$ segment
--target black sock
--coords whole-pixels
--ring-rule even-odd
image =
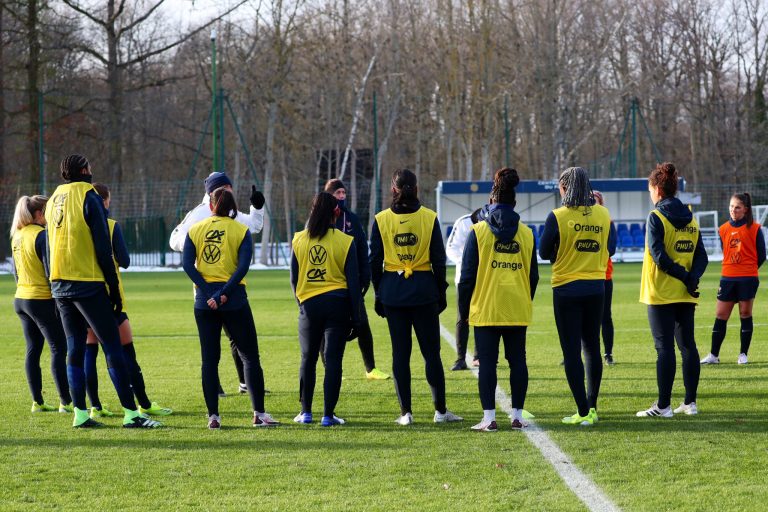
[[[740,334],[741,348],[740,353],[747,354],[751,343],[753,330],[753,319],[751,316],[746,318],[741,318],[741,329]]]
[[[146,409],[151,407],[151,402],[147,396],[145,389],[145,385],[141,369],[137,361],[133,342],[123,345],[123,349],[131,381],[132,390],[137,401],[141,407]]]
[[[86,379],[86,391],[92,407],[100,410],[102,407],[99,396],[98,389],[98,378],[96,366],[97,357],[99,352],[99,345],[98,344],[87,344],[86,347],[84,367]]]
[[[712,332],[711,347],[711,354],[718,357],[721,346],[724,340],[726,334],[727,324],[727,320],[717,319],[716,317]]]

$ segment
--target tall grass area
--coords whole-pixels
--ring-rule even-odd
[[[251,272],[247,278],[267,387],[266,409],[285,424],[275,429],[253,429],[248,397],[236,394],[237,378],[228,350],[223,350],[220,373],[225,390],[234,394],[221,399],[222,431],[208,431],[200,381],[200,351],[192,310],[191,284],[183,273],[124,273],[128,309],[150,398],[175,409],[161,431],[122,430],[119,419],[106,419],[107,428],[89,431],[71,429],[71,415],[29,412],[31,401],[24,374],[24,340],[12,305],[13,277],[0,275],[0,402],[5,416],[0,429],[0,510],[74,509],[243,510],[507,510],[520,507],[536,510],[585,510],[523,433],[512,431],[500,410],[500,433],[476,434],[468,429],[482,417],[475,377],[469,372],[448,372],[456,353],[443,343],[449,409],[466,418],[462,424],[434,425],[431,399],[417,347],[412,358],[415,425],[403,428],[393,423],[399,412],[392,381],[368,382],[357,345],[348,343],[344,363],[345,378],[337,411],[349,424],[336,428],[292,424],[292,418],[299,412],[297,314],[286,271]],[[765,481],[768,452],[768,296],[759,291],[754,313],[755,333],[748,366],[737,366],[739,321],[737,311],[731,319],[719,366],[702,368],[698,416],[667,419],[636,419],[635,411],[648,407],[656,397],[655,356],[644,306],[637,302],[640,265],[616,264],[614,305],[616,366],[605,368],[599,406],[600,422],[594,428],[563,426],[559,419],[576,411],[560,364],[561,355],[552,312],[549,267],[544,267],[528,336],[529,391],[526,407],[560,447],[618,505],[625,510],[764,510],[768,497]],[[701,284],[701,305],[697,311],[697,340],[702,358],[708,351],[720,265],[713,263]],[[386,323],[374,314],[370,295],[368,301],[378,368],[391,372],[391,354]],[[101,355],[99,362],[102,401],[117,410],[119,406]],[[43,358],[44,395],[49,403],[57,403],[46,347]],[[449,306],[440,319],[452,332],[455,319],[455,288],[450,286]],[[678,356],[678,373],[673,393],[673,406],[684,397]],[[322,367],[315,396],[315,417],[322,412]],[[501,371],[499,381],[509,393],[506,369]]]

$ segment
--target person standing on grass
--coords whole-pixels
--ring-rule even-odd
[[[637,412],[637,417],[669,417],[681,413],[694,416],[698,412],[696,402],[700,371],[699,355],[694,338],[694,314],[699,295],[697,288],[708,263],[707,255],[703,245],[699,227],[690,210],[677,198],[678,174],[673,163],[658,164],[649,176],[649,195],[656,208],[648,215],[645,252],[643,262],[640,295],[640,302],[648,305],[648,318],[657,354],[657,364],[658,400],[647,409]],[[682,404],[673,411],[671,407],[671,395],[676,370],[675,341],[681,352],[685,398]]]
[[[10,230],[13,272],[16,283],[14,309],[21,322],[26,344],[25,370],[29,387],[33,400],[31,413],[57,411],[64,413],[73,411],[67,378],[66,361],[66,337],[55,310],[56,306],[51,294],[50,284],[45,273],[46,245],[45,219],[44,212],[48,198],[41,195],[23,196],[17,202]],[[51,351],[51,371],[59,396],[59,407],[48,405],[44,400],[42,392],[42,374],[40,366],[40,360],[45,340],[47,340]]]
[[[334,227],[341,212],[337,198],[325,191],[315,196],[306,229],[296,234],[292,242],[291,268],[290,275],[292,289],[299,305],[299,339],[301,350],[300,383],[300,398],[302,410],[293,420],[298,423],[307,424],[312,423],[312,406],[316,377],[316,365],[321,349],[325,354],[326,368],[324,382],[324,410],[321,425],[325,427],[342,425],[346,422],[334,414],[342,382],[342,362],[347,339],[353,339],[354,332],[361,324],[361,294],[355,242],[353,237]]]
[[[172,250],[182,253],[188,232],[191,226],[211,216],[210,201],[210,195],[212,191],[220,187],[225,187],[233,193],[232,183],[224,172],[212,172],[205,180],[205,194],[201,203],[196,206],[193,210],[189,211],[180,224],[175,227],[170,237],[169,244]],[[265,199],[261,191],[257,190],[255,185],[251,185],[250,208],[248,215],[236,210],[235,221],[247,226],[252,236],[262,231]],[[235,341],[225,329],[225,333],[230,341],[230,350],[239,379],[239,393],[244,394],[248,392],[243,369],[243,362],[239,356]],[[227,396],[219,382],[218,387],[219,396]]]
[[[392,180],[392,207],[376,214],[371,233],[370,263],[375,294],[375,310],[379,316],[386,317],[392,342],[393,375],[401,412],[395,423],[403,426],[412,424],[410,355],[412,350],[412,328],[415,332],[425,364],[426,377],[431,389],[435,409],[434,422],[439,423],[463,420],[446,408],[444,373],[440,356],[440,332],[439,315],[446,307],[446,257],[436,213],[420,205],[416,177],[409,169],[395,170]]]
[[[602,335],[604,347],[604,361],[606,365],[613,366],[615,363],[613,357],[614,333],[614,327],[612,317],[612,307],[613,285],[612,277],[613,271],[613,264],[610,256],[607,261],[607,265],[605,279],[605,287],[602,322]],[[593,195],[595,202],[601,206],[605,206],[603,196],[600,191],[593,191]],[[612,229],[616,229],[615,228],[611,220]]]
[[[520,217],[514,210],[516,203],[515,188],[519,182],[517,171],[510,168],[502,168],[496,172],[490,198],[492,203],[483,207],[482,216],[484,220],[473,225],[467,239],[462,259],[461,278],[458,287],[460,319],[473,326],[475,341],[480,362],[478,387],[483,413],[482,421],[470,428],[477,431],[492,432],[499,430],[495,419],[496,403],[497,369],[500,337],[504,342],[505,357],[510,365],[509,379],[512,393],[512,429],[521,429],[528,425],[523,420],[523,410],[528,384],[528,372],[525,349],[527,328],[532,318],[532,304],[539,278],[534,236],[531,229],[520,221]]]
[[[480,220],[481,208],[471,213],[460,217],[456,220],[446,243],[446,254],[456,263],[455,272],[455,285],[458,289],[461,278],[462,260],[464,249],[473,226]],[[457,358],[452,367],[451,371],[457,371],[469,369],[466,363],[466,354],[468,346],[469,330],[469,325],[466,320],[461,318],[459,309],[457,306],[457,317],[455,335],[456,342]],[[477,348],[475,348],[472,364],[476,367],[479,363]]]
[[[580,167],[571,167],[562,172],[558,182],[562,205],[548,215],[541,238],[539,253],[542,258],[552,261],[552,278],[554,315],[563,354],[563,362],[567,380],[577,406],[577,413],[563,418],[562,423],[587,426],[598,422],[597,404],[602,376],[602,359],[600,353],[600,330],[602,319],[607,261],[615,253],[616,237],[608,210],[595,202],[586,170]],[[584,383],[586,369],[586,390]]]
[[[119,224],[114,220],[108,217],[111,198],[109,188],[103,183],[94,183],[93,187],[102,199],[107,215],[107,219],[120,295],[123,307],[117,318],[120,340],[130,375],[131,388],[142,413],[149,415],[165,416],[173,413],[172,409],[161,406],[148,398],[141,368],[138,363],[134,346],[131,326],[125,308],[126,303],[123,285],[119,268],[122,267],[127,269],[130,264],[130,256]],[[86,385],[87,394],[91,404],[91,418],[104,417],[111,417],[115,415],[101,404],[98,392],[98,376],[96,366],[96,362],[99,350],[99,339],[89,327],[86,343],[85,365]]]
[[[123,428],[155,428],[161,425],[138,410],[131,389],[131,380],[122,348],[116,319],[122,311],[122,300],[112,254],[112,247],[103,202],[91,184],[93,175],[88,161],[83,155],[73,154],[63,159],[60,165],[61,175],[65,182],[54,191],[45,212],[47,228],[48,274],[51,284],[51,288],[67,339],[67,373],[74,406],[73,426],[80,428],[98,427],[102,425],[90,418],[86,403],[86,378],[84,368],[87,332],[89,326],[101,341],[108,363],[108,369],[123,409]]]
[[[324,185],[324,191],[333,195],[337,200],[340,210],[335,222],[335,228],[354,238],[355,242],[358,269],[359,273],[359,283],[361,288],[360,319],[359,326],[357,330],[358,338],[358,343],[366,370],[366,379],[371,380],[383,380],[390,379],[389,375],[376,368],[373,346],[373,338],[364,301],[364,297],[370,285],[370,268],[368,264],[368,246],[367,239],[357,215],[346,207],[347,191],[342,181],[338,179],[331,179]],[[325,353],[321,347],[321,355]]]
[[[766,247],[761,225],[754,222],[750,194],[745,192],[733,194],[730,199],[729,209],[730,219],[719,228],[719,234],[723,255],[721,280],[717,295],[716,318],[712,331],[711,352],[702,360],[700,364],[718,364],[720,350],[726,334],[727,322],[736,303],[738,303],[741,324],[740,337],[741,345],[737,364],[748,364],[748,354],[753,332],[753,323],[752,314],[754,301],[759,284],[759,267],[766,261]]]
[[[253,408],[253,427],[270,427],[280,424],[264,409],[264,379],[259,357],[258,340],[252,313],[248,300],[244,278],[248,271],[253,249],[251,234],[245,225],[235,220],[237,205],[229,187],[223,186],[211,191],[209,207],[213,215],[193,224],[188,233],[185,241],[183,255],[183,268],[195,285],[194,315],[200,339],[202,366],[202,387],[208,413],[208,428],[219,429],[221,425],[218,403],[219,393],[218,365],[221,353],[221,331],[223,326],[230,333],[244,364],[244,378]]]

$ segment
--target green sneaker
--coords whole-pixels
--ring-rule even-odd
[[[141,413],[137,410],[133,411],[123,408],[124,413],[123,426],[125,428],[134,428],[149,429],[161,427],[162,423],[151,419],[146,415]]]
[[[589,414],[585,416],[580,416],[578,412],[570,416],[562,418],[562,423],[566,424],[586,426],[590,426],[595,423],[595,419]]]
[[[591,417],[593,421],[592,420],[593,424],[598,422],[598,415],[595,408],[590,408],[589,412],[588,417]]]
[[[73,413],[74,411],[74,407],[72,403],[68,404],[60,404],[58,408],[58,412],[61,413]]]
[[[73,428],[95,428],[103,426],[101,423],[95,421],[89,417],[89,411],[76,408],[74,410]]]
[[[522,411],[522,415],[523,419],[535,419],[535,416],[531,413],[524,409]]]
[[[150,407],[145,409],[145,408],[140,407],[139,410],[142,414],[148,415],[161,416],[166,416],[172,414],[173,410],[169,408],[160,406],[157,402],[152,402]]]
[[[49,405],[44,402],[39,404],[33,401],[31,409],[32,413],[57,411],[57,407]]]
[[[93,419],[97,418],[110,417],[114,417],[115,413],[111,411],[104,405],[99,409],[93,406],[90,411],[90,417]]]
[[[366,376],[367,380],[385,380],[390,379],[390,375],[383,372],[377,368],[373,368],[370,372],[366,372]]]

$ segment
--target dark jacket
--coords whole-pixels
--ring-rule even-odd
[[[415,271],[411,277],[407,279],[396,272],[385,272],[383,268],[384,256],[384,248],[377,222],[372,223],[370,254],[369,258],[372,282],[376,293],[376,299],[387,306],[398,307],[403,307],[436,303],[444,307],[446,300],[446,290],[448,286],[446,279],[446,255],[438,220],[435,219],[430,242],[430,260],[432,271]],[[413,213],[421,207],[419,202],[408,204],[397,204],[392,206],[393,212],[397,214]]]
[[[338,218],[335,226],[344,233],[353,237],[355,244],[359,277],[359,283],[361,290],[366,291],[370,285],[371,275],[370,268],[368,262],[368,245],[367,238],[357,215],[353,212],[342,206],[341,209],[341,214]]]
[[[648,216],[646,227],[646,240],[651,257],[659,268],[666,273],[684,282],[690,274],[697,280],[703,275],[708,263],[708,258],[702,240],[700,230],[690,272],[680,265],[674,262],[671,257],[667,254],[664,243],[665,230],[662,220],[652,212]],[[684,205],[679,199],[673,197],[661,199],[654,207],[676,228],[682,228],[691,222],[693,215],[689,208]]]
[[[476,234],[473,229],[468,236],[462,257],[461,276],[458,286],[458,304],[460,317],[463,321],[468,319],[471,299],[476,283],[479,260],[479,250]],[[496,239],[503,242],[511,241],[515,236],[519,227],[520,217],[514,210],[513,206],[501,204],[491,204],[482,208],[479,218],[483,219],[489,226]],[[529,277],[532,300],[534,298],[539,278],[535,241],[534,237],[534,245],[531,257]]]

